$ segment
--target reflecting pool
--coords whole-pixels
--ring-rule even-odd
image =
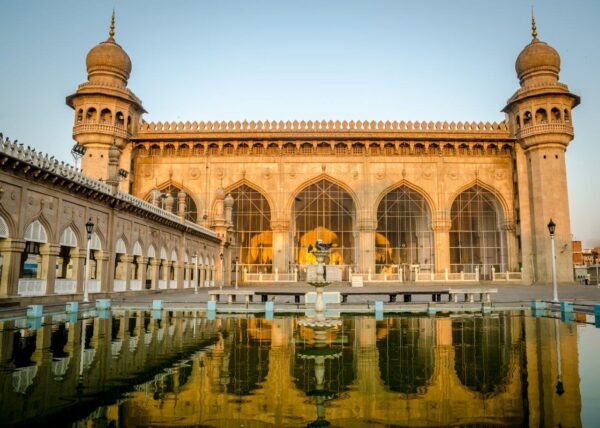
[[[388,316],[378,321],[372,316],[343,316],[341,325],[321,332],[299,325],[301,317],[284,316],[269,320],[251,315],[220,316],[212,321],[195,312],[113,310],[84,319],[63,316],[45,317],[42,324],[24,320],[0,321],[0,424],[64,426],[231,426],[257,427],[268,426],[460,426],[582,426],[586,411],[598,412],[600,386],[580,386],[588,379],[599,379],[593,364],[580,364],[580,354],[594,355],[600,341],[600,330],[590,325],[532,316],[526,311],[480,315]]]

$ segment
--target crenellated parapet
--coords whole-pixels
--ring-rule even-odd
[[[308,121],[266,121],[205,121],[195,122],[143,122],[139,128],[139,135],[158,133],[177,133],[246,132],[268,133],[273,132],[369,132],[377,132],[404,131],[409,132],[471,132],[489,134],[506,134],[508,129],[505,122],[467,122],[399,121],[339,121],[326,120]]]

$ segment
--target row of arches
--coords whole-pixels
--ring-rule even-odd
[[[539,108],[534,112],[526,109],[522,114],[522,120],[520,114],[517,114],[515,119],[517,128],[535,125],[553,123],[570,123],[570,113],[568,108],[551,107],[550,112],[545,108]]]
[[[312,155],[380,155],[391,156],[398,155],[402,156],[411,155],[478,156],[510,156],[512,152],[512,144],[480,143],[443,143],[399,142],[395,143],[365,142],[315,142],[262,143],[258,142],[250,143],[203,143],[190,144],[184,143],[176,145],[172,143],[160,144],[140,144],[135,147],[135,156],[141,157],[156,156],[173,157],[177,156],[234,155],[241,156],[252,155],[283,156],[297,155],[301,156]]]
[[[295,195],[291,212],[289,232],[290,265],[301,266],[315,263],[308,247],[319,239],[331,243],[330,264],[346,266],[356,266],[361,256],[366,257],[364,248],[360,248],[356,204],[351,194],[339,185],[326,179],[322,179],[309,185]],[[419,192],[405,184],[386,193],[380,201],[377,208],[374,252],[376,272],[393,272],[401,266],[418,266],[421,271],[435,271],[435,235],[432,222],[432,209],[427,199]],[[504,214],[500,202],[492,192],[477,184],[460,193],[452,203],[450,212],[449,237],[450,268],[451,272],[474,272],[477,267],[486,275],[491,275],[492,266],[496,271],[505,271],[507,267],[507,237],[504,228]],[[267,269],[272,265],[274,252],[271,209],[268,200],[262,193],[246,184],[234,188],[230,193],[234,200],[232,220],[235,232],[234,254],[242,264]]]
[[[82,108],[78,109],[76,113],[76,124],[105,124],[125,128],[129,131],[131,131],[131,116],[129,116],[125,113],[121,111],[114,112],[108,108],[103,108],[99,111],[94,107],[90,107],[85,110]]]
[[[87,244],[75,225],[67,225],[60,234],[58,241],[53,241],[43,218],[35,219],[28,224],[22,236],[16,237],[10,233],[10,229],[4,217],[0,215],[0,240],[11,239],[22,240],[23,244],[18,260],[18,266],[6,264],[4,254],[0,253],[0,272],[5,269],[18,269],[17,295],[41,295],[49,293],[70,294],[82,291],[82,282],[87,282],[89,292],[101,292],[102,283],[110,284],[108,291],[119,291],[149,289],[158,289],[200,286],[214,286],[216,274],[216,259],[214,254],[208,251],[195,252],[191,257],[188,249],[178,250],[175,246],[169,250],[163,245],[152,243],[146,246],[138,240],[129,246],[125,237],[118,238],[112,246],[114,257],[114,265],[110,265],[110,253],[106,241],[97,228],[92,232],[89,244],[89,268],[85,269],[86,248]]]

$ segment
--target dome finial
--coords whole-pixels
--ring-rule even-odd
[[[536,23],[535,19],[533,5],[532,7],[531,13],[532,27],[532,41],[538,40],[537,39],[537,34],[538,36],[537,30]]]
[[[110,26],[109,33],[109,38],[112,39],[114,38],[115,32],[115,12],[114,8],[113,8]]]

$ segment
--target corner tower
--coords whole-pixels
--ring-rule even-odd
[[[111,177],[109,167],[109,152],[113,143],[119,150],[118,162],[119,168],[130,171],[131,157],[129,140],[136,132],[141,116],[145,111],[141,102],[127,86],[132,66],[130,58],[124,50],[115,40],[115,14],[113,9],[108,39],[92,48],[87,55],[86,60],[88,80],[79,86],[76,92],[66,98],[66,104],[75,110],[75,120],[73,128],[73,137],[76,142],[86,148],[81,165],[83,172],[92,178],[115,183],[124,191],[129,191],[128,181],[119,183],[118,177]]]
[[[509,99],[503,110],[506,114],[510,130],[521,148],[517,153],[516,159],[519,188],[519,201],[522,257],[524,270],[531,273],[531,279],[538,283],[552,283],[551,241],[547,224],[552,218],[556,224],[556,246],[557,274],[559,282],[573,282],[573,272],[570,220],[565,160],[566,148],[574,136],[570,110],[579,104],[580,98],[570,92],[567,86],[559,81],[560,57],[557,51],[546,43],[539,40],[534,17],[532,13],[532,40],[519,54],[515,65],[521,88]]]

